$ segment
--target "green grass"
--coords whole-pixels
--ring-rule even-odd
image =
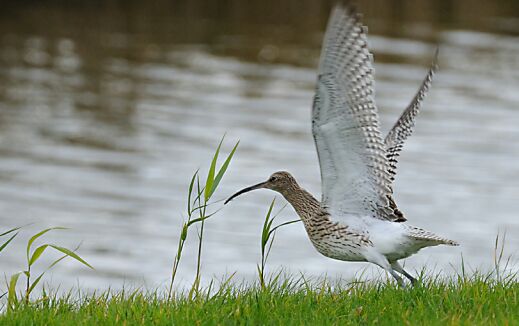
[[[358,283],[333,287],[324,283],[319,286],[309,286],[304,282],[286,282],[276,286],[267,286],[264,290],[259,286],[225,286],[209,294],[203,291],[193,299],[179,295],[171,300],[164,299],[168,295],[146,294],[140,292],[96,295],[78,299],[74,296],[44,298],[28,304],[21,303],[12,310],[0,315],[0,325],[108,325],[121,324],[154,325],[159,324],[172,325],[231,325],[236,324],[263,325],[369,325],[373,324],[386,325],[497,325],[519,325],[519,286],[518,279],[500,282],[476,275],[469,280],[445,281],[436,280],[426,281],[422,286],[404,289],[389,283]]]

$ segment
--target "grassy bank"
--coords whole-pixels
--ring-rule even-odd
[[[501,282],[493,281],[480,277],[474,277],[470,280],[444,281],[429,281],[418,287],[403,289],[391,284],[358,283],[339,287],[324,285],[311,287],[300,282],[288,283],[272,287],[245,287],[227,286],[211,293],[201,293],[191,300],[184,296],[178,296],[168,301],[158,294],[128,293],[98,295],[79,299],[72,296],[63,298],[44,298],[29,304],[20,304],[0,317],[0,325],[100,325],[128,324],[225,325],[232,324],[307,325],[369,324],[392,325],[408,324],[459,325],[519,325],[519,285],[517,281]]]

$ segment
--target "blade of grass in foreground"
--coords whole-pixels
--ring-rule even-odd
[[[55,230],[64,230],[64,227],[53,227],[42,230],[35,234],[28,240],[26,248],[26,269],[11,276],[9,284],[8,295],[8,303],[9,307],[12,307],[14,303],[19,302],[16,296],[16,286],[20,276],[22,274],[26,276],[24,301],[27,306],[30,301],[30,297],[33,290],[40,281],[46,272],[66,257],[70,257],[93,269],[94,268],[78,255],[74,251],[80,247],[78,246],[75,250],[71,250],[57,245],[45,243],[37,247],[32,252],[32,246],[35,241],[50,231]],[[33,281],[31,282],[33,273],[32,272],[32,266],[39,260],[49,246],[50,247],[66,255],[56,260],[43,272]]]
[[[0,246],[0,252],[2,252],[2,251],[18,234],[18,232],[17,232],[13,235],[5,242]],[[7,234],[9,233],[4,233]]]
[[[300,219],[285,222],[278,225],[272,228],[273,223],[276,218],[287,205],[286,204],[272,217],[272,213],[275,203],[275,197],[271,203],[267,212],[262,229],[261,240],[261,263],[257,265],[257,269],[261,288],[264,290],[267,288],[265,280],[265,270],[267,261],[274,242],[276,230],[281,227],[295,223],[300,221]],[[279,276],[279,274],[269,281],[269,284],[275,282]]]
[[[33,242],[46,233],[53,230],[64,230],[67,228],[61,227],[53,227],[42,230],[30,238],[29,242],[28,240],[26,251],[27,251],[27,259],[29,262],[30,258],[30,250],[33,243]]]
[[[229,165],[238,147],[240,142],[238,141],[233,148],[224,163],[221,167],[219,171],[214,180],[210,194],[210,196],[212,195],[218,186],[221,180],[226,172]]]
[[[209,201],[217,189],[223,177],[227,171],[231,161],[237,149],[239,142],[237,142],[218,171],[216,167],[225,135],[224,135],[220,141],[213,155],[206,179],[202,186],[198,169],[192,177],[189,185],[187,199],[187,220],[183,222],[178,244],[177,251],[173,263],[168,294],[168,300],[173,299],[173,286],[180,262],[185,243],[187,239],[189,230],[194,225],[201,225],[198,229],[198,242],[197,265],[194,282],[189,293],[190,297],[198,292],[200,282],[202,247],[205,221],[220,211],[220,208],[212,212],[208,212]]]
[[[214,175],[216,169],[216,165],[222,143],[226,135],[224,135],[218,146],[212,161],[206,182],[204,202],[200,205],[200,199],[198,205],[203,207],[199,210],[199,218],[192,221],[190,223],[200,222],[200,227],[198,231],[198,239],[199,241],[197,259],[197,267],[194,281],[191,289],[189,293],[190,298],[194,294],[198,295],[201,275],[201,267],[202,247],[205,222],[208,218],[217,213],[219,210],[212,213],[207,213],[207,207],[209,204],[209,200],[216,190],[230,163],[239,144],[239,140],[235,145],[219,170],[215,178]],[[208,181],[212,179],[210,183]]]
[[[18,273],[12,275],[10,279],[8,293],[8,308],[11,309],[13,308],[17,301],[16,292],[16,286],[19,278],[22,272],[18,272]]]
[[[92,269],[95,269],[91,265],[81,258],[81,257],[71,250],[68,249],[60,246],[50,244],[52,245],[48,245],[55,249],[72,258],[76,260],[86,266]]]
[[[216,150],[211,163],[206,180],[204,198],[206,202],[207,202],[212,194],[212,189],[214,181],[214,177],[216,168],[216,165],[221,147],[225,137],[225,135],[224,135],[221,140]]]

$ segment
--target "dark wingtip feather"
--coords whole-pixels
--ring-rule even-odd
[[[431,68],[435,73],[439,68],[438,60],[440,47],[439,44],[436,47],[434,54],[432,64],[432,68]]]
[[[346,0],[339,0],[335,2],[334,9],[335,10],[339,9],[343,11],[348,14],[348,16],[356,17],[354,18],[359,21],[362,19],[362,15],[359,12],[357,6],[352,2],[354,1]]]

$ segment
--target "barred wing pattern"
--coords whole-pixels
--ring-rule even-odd
[[[398,158],[403,147],[404,141],[412,134],[415,118],[419,112],[422,103],[432,82],[434,75],[438,68],[437,60],[438,56],[438,48],[436,50],[432,64],[417,93],[409,105],[399,118],[393,127],[389,132],[384,141],[386,148],[386,155],[389,163],[389,167],[388,171],[392,182],[394,181],[396,174]]]
[[[351,8],[339,4],[335,6],[328,24],[323,44],[319,68],[319,73],[312,111],[312,129],[320,163],[322,183],[323,205],[333,212],[341,212],[336,217],[344,216],[348,214],[368,216],[395,221],[402,221],[403,217],[395,215],[391,203],[391,181],[385,147],[380,134],[378,115],[374,99],[374,86],[372,62],[372,56],[367,47],[366,35],[358,14]]]

